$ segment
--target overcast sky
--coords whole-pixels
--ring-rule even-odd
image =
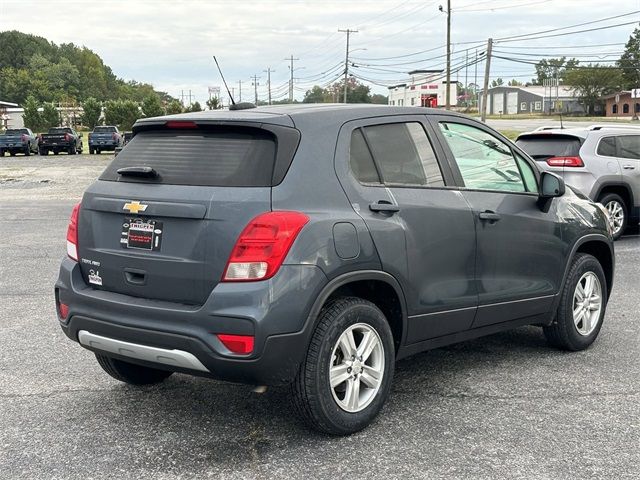
[[[349,28],[359,30],[351,38],[352,72],[380,84],[403,80],[406,71],[419,68],[444,68],[446,15],[438,11],[439,4],[446,5],[446,0],[305,1],[301,0],[128,0],[90,1],[68,0],[0,0],[0,30],[17,30],[42,36],[56,43],[73,43],[86,46],[100,55],[119,77],[150,83],[176,97],[190,89],[200,103],[208,98],[207,86],[220,86],[221,82],[212,59],[214,53],[220,62],[228,82],[238,97],[238,80],[242,81],[242,96],[244,101],[253,101],[252,75],[259,75],[259,97],[266,100],[266,67],[274,69],[271,80],[274,97],[282,98],[287,95],[288,63],[284,57],[295,56],[296,97],[300,99],[313,84],[325,84],[337,78],[343,70],[345,51],[345,34],[336,30]],[[488,37],[500,38],[559,28],[640,10],[640,0],[452,0],[453,67],[474,59],[477,49],[480,54]],[[537,60],[543,54],[583,55],[580,59],[607,61],[618,57],[635,25],[528,41],[499,42],[495,47],[503,56]],[[495,59],[491,76],[526,81],[532,77],[532,65]],[[640,14],[636,14],[554,33],[560,33],[640,20]],[[454,79],[474,81],[476,67],[470,66],[453,74]],[[372,84],[373,91],[386,94],[386,87]],[[478,78],[482,76],[484,65],[478,64]]]

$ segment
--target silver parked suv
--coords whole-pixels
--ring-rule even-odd
[[[555,129],[542,128],[532,132],[521,134],[516,141],[517,145],[537,161],[539,166],[562,176],[566,183],[579,189],[593,200],[605,205],[609,212],[615,239],[619,238],[628,226],[637,227],[640,216],[640,128],[626,125],[595,125],[583,128]]]

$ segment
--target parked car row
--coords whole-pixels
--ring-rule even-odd
[[[614,238],[619,238],[629,226],[637,230],[640,219],[640,128],[626,125],[593,125],[586,127],[566,129],[544,127],[532,132],[522,134],[516,139],[516,144],[532,157],[541,168],[555,173],[562,177],[567,184],[577,188],[591,199],[604,205],[609,212]]]
[[[20,153],[26,156],[33,154],[47,155],[51,152],[56,155],[62,152],[72,155],[83,153],[83,134],[69,127],[52,127],[45,133],[36,135],[29,128],[9,129],[0,136],[0,157],[6,152],[13,156]],[[114,152],[125,145],[131,137],[131,132],[121,133],[116,126],[96,126],[88,136],[89,154],[99,154],[104,151],[110,151]]]

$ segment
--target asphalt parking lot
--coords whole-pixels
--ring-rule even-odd
[[[251,387],[177,375],[159,386],[135,388],[120,384],[103,373],[91,353],[66,339],[58,326],[54,310],[53,287],[60,258],[65,254],[65,232],[71,207],[107,163],[110,156],[0,157],[0,478],[332,478],[638,478],[640,461],[640,236],[626,237],[616,244],[617,269],[613,293],[600,337],[588,351],[567,354],[548,347],[539,328],[528,327],[424,353],[398,363],[391,399],[373,426],[348,438],[329,438],[307,431],[292,414],[286,389],[270,389],[264,394],[253,393]]]

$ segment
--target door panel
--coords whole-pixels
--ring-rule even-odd
[[[338,144],[336,160],[336,172],[353,206],[366,222],[380,257],[383,269],[399,280],[405,294],[409,316],[406,342],[410,343],[467,329],[471,326],[477,305],[474,277],[475,261],[475,227],[472,213],[461,193],[441,186],[432,188],[426,185],[442,185],[443,180],[452,182],[451,172],[445,164],[439,171],[432,155],[442,155],[441,147],[436,143],[434,149],[424,131],[432,133],[423,116],[404,116],[351,122],[343,126]],[[423,160],[423,170],[404,160],[407,142],[415,147],[415,155]],[[408,130],[411,138],[401,138],[404,134],[397,126],[398,122],[409,122],[413,124]],[[350,153],[357,155],[370,155],[370,160],[352,160],[349,168]],[[394,211],[378,210],[376,204],[392,205]],[[423,141],[412,142],[422,131]],[[376,169],[372,174],[374,156]]]
[[[476,225],[476,288],[478,292],[479,306],[473,328],[525,317],[534,317],[549,313],[554,295],[559,291],[564,263],[562,255],[561,220],[556,213],[554,200],[544,209],[540,208],[537,192],[537,172],[526,159],[514,153],[510,146],[483,126],[472,121],[451,117],[440,122],[439,129],[459,179],[462,194],[474,213]]]

